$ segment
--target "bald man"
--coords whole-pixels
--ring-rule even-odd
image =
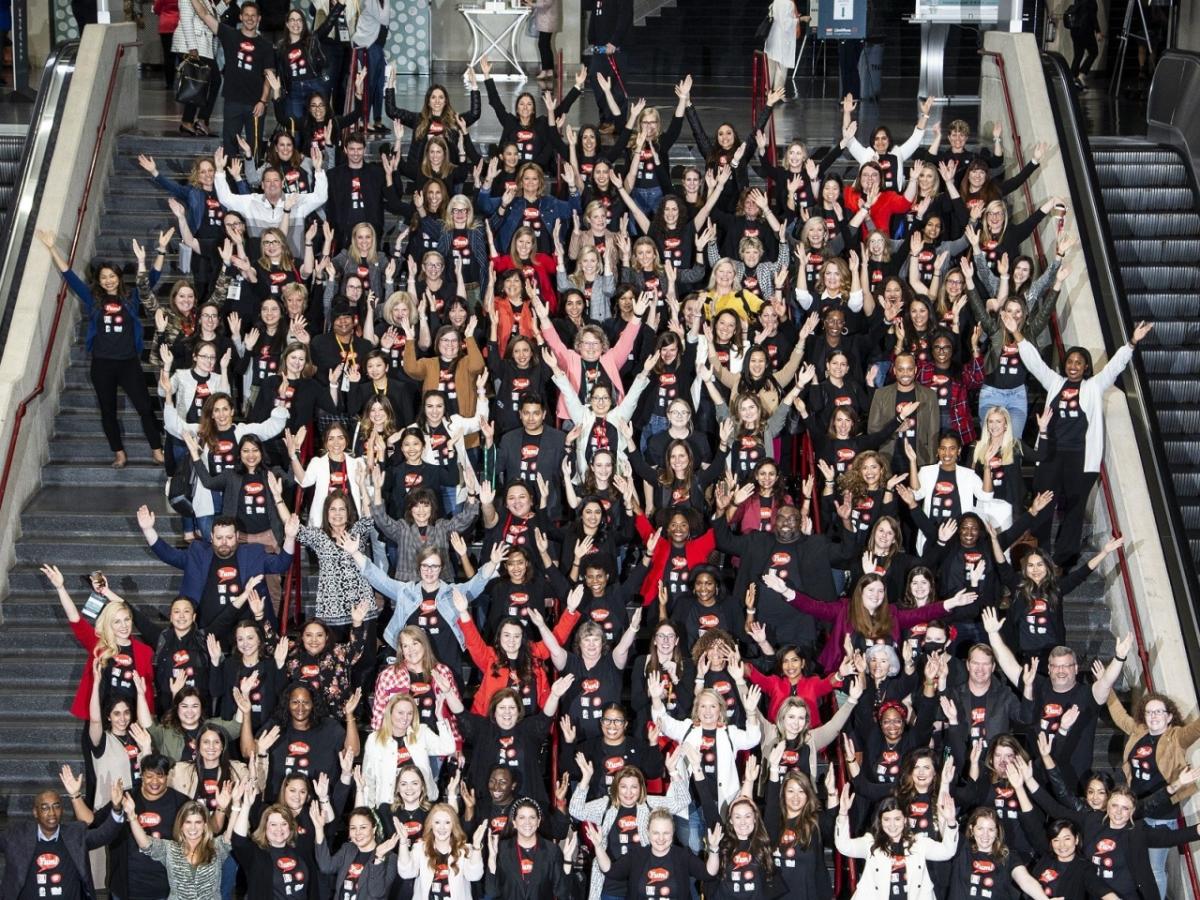
[[[88,857],[89,850],[111,843],[124,827],[124,818],[117,809],[101,823],[91,828],[81,822],[62,822],[62,799],[57,791],[48,789],[38,794],[33,801],[33,821],[17,822],[0,836],[0,848],[7,860],[3,881],[0,885],[0,900],[40,900],[45,897],[60,900],[78,900],[95,894]]]

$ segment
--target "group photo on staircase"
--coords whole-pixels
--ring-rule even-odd
[[[744,0],[477,0],[412,4],[383,0],[142,0],[40,9],[16,0],[10,25],[13,96],[0,102],[0,810],[0,900],[469,900],[679,898],[1180,900],[1200,897],[1200,582],[1200,11],[1166,0]]]

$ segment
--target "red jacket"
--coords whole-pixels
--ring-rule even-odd
[[[656,544],[647,575],[643,581],[641,591],[644,607],[657,602],[658,592],[670,554],[670,542],[664,537]],[[703,534],[688,541],[684,548],[689,569],[707,563],[711,555],[716,549],[714,533],[711,528]],[[640,513],[635,520],[636,528],[644,543],[655,530],[649,520]]]
[[[173,34],[178,26],[180,17],[178,0],[154,0],[152,10],[158,18],[158,33],[163,34]]]
[[[871,207],[869,217],[877,229],[886,235],[890,234],[890,225],[893,215],[908,212],[912,204],[903,194],[886,190],[881,192],[878,198]],[[861,193],[852,186],[845,186],[843,204],[850,215],[857,213],[861,206]],[[870,231],[864,222],[862,232],[864,240]]]
[[[459,623],[464,636],[466,648],[474,664],[482,673],[482,680],[473,700],[471,712],[486,717],[491,698],[498,691],[511,686],[511,672],[507,666],[494,667],[498,655],[493,647],[484,641],[473,619],[460,619]],[[549,658],[549,652],[542,641],[530,642],[531,653],[534,658],[533,672],[536,688],[535,704],[539,711],[549,697],[550,684],[545,667],[540,663]],[[580,618],[580,613],[567,610],[561,615],[552,632],[560,644],[565,644]]]
[[[72,715],[84,721],[89,721],[89,708],[94,678],[92,666],[92,661],[98,641],[94,627],[85,619],[81,618],[77,621],[69,624],[76,639],[88,654],[88,660],[84,667],[83,675],[71,707]],[[137,639],[131,639],[133,654],[134,670],[145,680],[146,694],[146,702],[150,709],[154,709],[154,694],[153,651],[151,647]]]
[[[532,261],[532,273],[526,272],[527,277],[532,274],[536,282],[541,299],[549,308],[551,315],[557,314],[558,300],[555,288],[557,272],[557,263],[555,257],[545,253],[535,252]],[[500,294],[499,287],[502,280],[499,276],[503,273],[516,267],[510,255],[497,255],[491,259],[496,281],[498,298]]]
[[[513,334],[513,322],[517,321],[517,332],[536,344],[535,320],[531,304],[527,302],[523,303],[519,314],[515,312],[511,303],[504,296],[495,297],[495,313],[497,324],[497,348],[503,357],[509,341]]]
[[[745,663],[746,676],[750,683],[759,687],[767,699],[768,703],[767,718],[771,723],[775,723],[779,708],[788,697],[798,697],[804,700],[808,709],[811,728],[822,724],[819,709],[819,700],[833,691],[836,673],[824,677],[810,676],[801,676],[796,684],[792,685],[785,676],[762,674],[751,663]]]

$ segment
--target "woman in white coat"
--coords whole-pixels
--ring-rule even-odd
[[[620,458],[636,445],[630,441],[632,434],[631,420],[643,392],[649,384],[648,374],[659,361],[659,353],[652,353],[621,402],[614,407],[612,387],[602,381],[593,388],[586,403],[581,399],[558,364],[554,354],[547,349],[543,349],[543,356],[553,375],[553,381],[558,387],[570,420],[581,433],[575,444],[577,473],[585,473],[589,469],[591,457],[597,450],[610,449]]]
[[[441,882],[440,897],[444,900],[472,900],[472,883],[479,881],[484,875],[484,864],[481,847],[489,823],[483,822],[476,831],[472,841],[468,841],[456,812],[448,804],[440,803],[430,808],[421,837],[410,845],[404,831],[397,846],[398,860],[397,871],[400,878],[414,879],[413,897],[430,897],[435,879]]]
[[[958,826],[954,801],[947,792],[940,795],[938,803],[941,839],[936,840],[910,830],[906,813],[895,798],[889,797],[880,802],[870,832],[860,837],[850,837],[849,813],[854,800],[848,784],[841,793],[835,831],[835,842],[838,852],[845,856],[867,860],[852,900],[885,900],[898,894],[910,900],[935,900],[934,886],[927,862],[953,859],[958,843]],[[899,880],[900,889],[893,893],[893,886]]]
[[[348,452],[349,434],[341,424],[333,424],[326,428],[324,436],[324,453],[313,457],[306,466],[301,465],[299,453],[303,440],[303,428],[298,435],[284,434],[292,466],[292,472],[298,486],[315,488],[309,512],[308,525],[318,529],[322,527],[325,501],[330,489],[339,489],[349,493],[360,517],[369,512],[369,499],[362,496],[360,471],[365,477],[366,471],[364,460]]]
[[[809,17],[800,15],[796,0],[772,0],[770,11],[772,22],[764,47],[772,90],[781,90],[788,71],[794,66],[796,59],[796,46],[797,32],[802,22],[807,22]]]
[[[455,715],[462,714],[464,706],[444,674],[433,671],[437,728],[422,726],[417,702],[411,694],[398,694],[388,702],[380,726],[365,742],[362,766],[362,794],[356,804],[372,808],[393,802],[398,768],[403,762],[412,762],[421,772],[430,800],[437,800],[438,786],[432,772],[430,757],[452,755],[456,749],[454,734],[444,712],[447,706]]]
[[[1045,434],[1039,435],[1039,448],[1048,442],[1048,457],[1036,467],[1034,492],[1055,491],[1055,504],[1062,506],[1062,517],[1054,547],[1054,563],[1064,569],[1073,568],[1078,560],[1082,541],[1082,527],[1088,499],[1097,479],[1104,452],[1103,396],[1130,362],[1137,345],[1152,329],[1152,323],[1141,322],[1136,325],[1128,343],[1117,349],[1099,372],[1094,373],[1090,352],[1084,347],[1069,347],[1063,359],[1063,374],[1056,373],[1043,361],[1037,347],[1023,337],[1019,325],[1010,313],[1001,312],[1001,321],[1017,341],[1019,356],[1028,371],[1044,388],[1052,411]],[[1032,531],[1041,546],[1051,546],[1050,535],[1054,516],[1052,510],[1039,518]]]
[[[220,16],[229,5],[224,2],[213,5],[204,0],[178,0],[179,22],[172,39],[171,51],[182,56],[206,65],[209,73],[207,88],[201,103],[184,104],[179,129],[181,133],[193,135],[209,135],[208,121],[221,88],[222,77],[216,62],[216,47],[213,33],[196,14],[195,5],[202,4],[210,13]]]

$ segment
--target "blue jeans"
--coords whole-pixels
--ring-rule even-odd
[[[285,103],[286,115],[295,123],[302,121],[309,99],[314,93],[325,93],[328,85],[323,77],[314,76],[292,80]]]
[[[665,417],[657,415],[652,415],[644,429],[642,431],[639,446],[640,451],[643,455],[646,453],[649,441],[653,436],[669,429],[669,423]]]
[[[653,218],[663,197],[663,191],[659,186],[650,188],[635,188],[631,195],[638,207],[648,218]]]
[[[986,434],[986,413],[992,407],[1001,407],[1008,411],[1012,424],[1013,436],[1020,440],[1027,418],[1028,404],[1025,386],[1007,389],[999,389],[985,384],[980,388],[978,409],[982,433]]]
[[[891,361],[885,359],[881,359],[875,363],[877,371],[874,386],[876,388],[884,386],[891,371],[892,365]]]
[[[1148,849],[1150,862],[1158,888],[1159,897],[1167,898],[1168,879],[1167,862],[1173,848],[1166,847]],[[1171,830],[1178,830],[1178,822],[1174,819],[1156,819],[1147,817],[1143,821],[1145,826],[1149,828],[1163,828]]]

